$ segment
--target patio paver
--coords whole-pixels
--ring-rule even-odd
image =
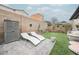
[[[3,55],[47,55],[52,51],[50,50],[54,47],[55,41],[53,43],[51,39],[47,39],[43,41],[37,46],[35,46],[31,43],[27,41],[23,40],[21,40],[10,43],[2,45],[0,45],[1,49],[0,47],[0,54]]]

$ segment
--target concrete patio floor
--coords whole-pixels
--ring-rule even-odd
[[[43,41],[39,44],[40,45],[35,46],[30,42],[25,40],[21,40],[9,43],[8,44],[0,45],[0,55],[48,55],[51,51],[51,50],[54,46],[56,41],[53,41],[53,39],[51,40],[52,39],[47,39]]]

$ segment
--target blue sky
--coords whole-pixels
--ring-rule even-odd
[[[78,4],[8,4],[10,5],[5,5],[7,6],[18,9],[22,9],[25,10],[28,14],[29,12],[29,16],[30,15],[37,13],[40,13],[44,15],[44,19],[46,20],[50,20],[52,17],[56,17],[59,21],[68,21],[69,19],[77,8],[78,6]]]

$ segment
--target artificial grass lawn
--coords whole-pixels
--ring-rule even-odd
[[[51,51],[50,55],[73,55],[74,53],[68,49],[68,39],[66,35],[67,34],[61,33],[55,33],[51,32],[47,32],[42,35],[44,36],[46,36],[44,37],[49,38],[53,36],[56,37],[56,43],[54,47]]]

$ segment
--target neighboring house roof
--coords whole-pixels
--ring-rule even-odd
[[[74,13],[69,20],[76,19],[79,15],[79,5],[78,7]]]
[[[11,12],[22,15],[27,16],[28,14],[26,11],[18,9],[11,8],[7,6],[0,4],[0,9],[5,10]]]
[[[37,16],[42,16],[42,17],[44,16],[40,13],[36,13],[31,16],[39,15]]]

